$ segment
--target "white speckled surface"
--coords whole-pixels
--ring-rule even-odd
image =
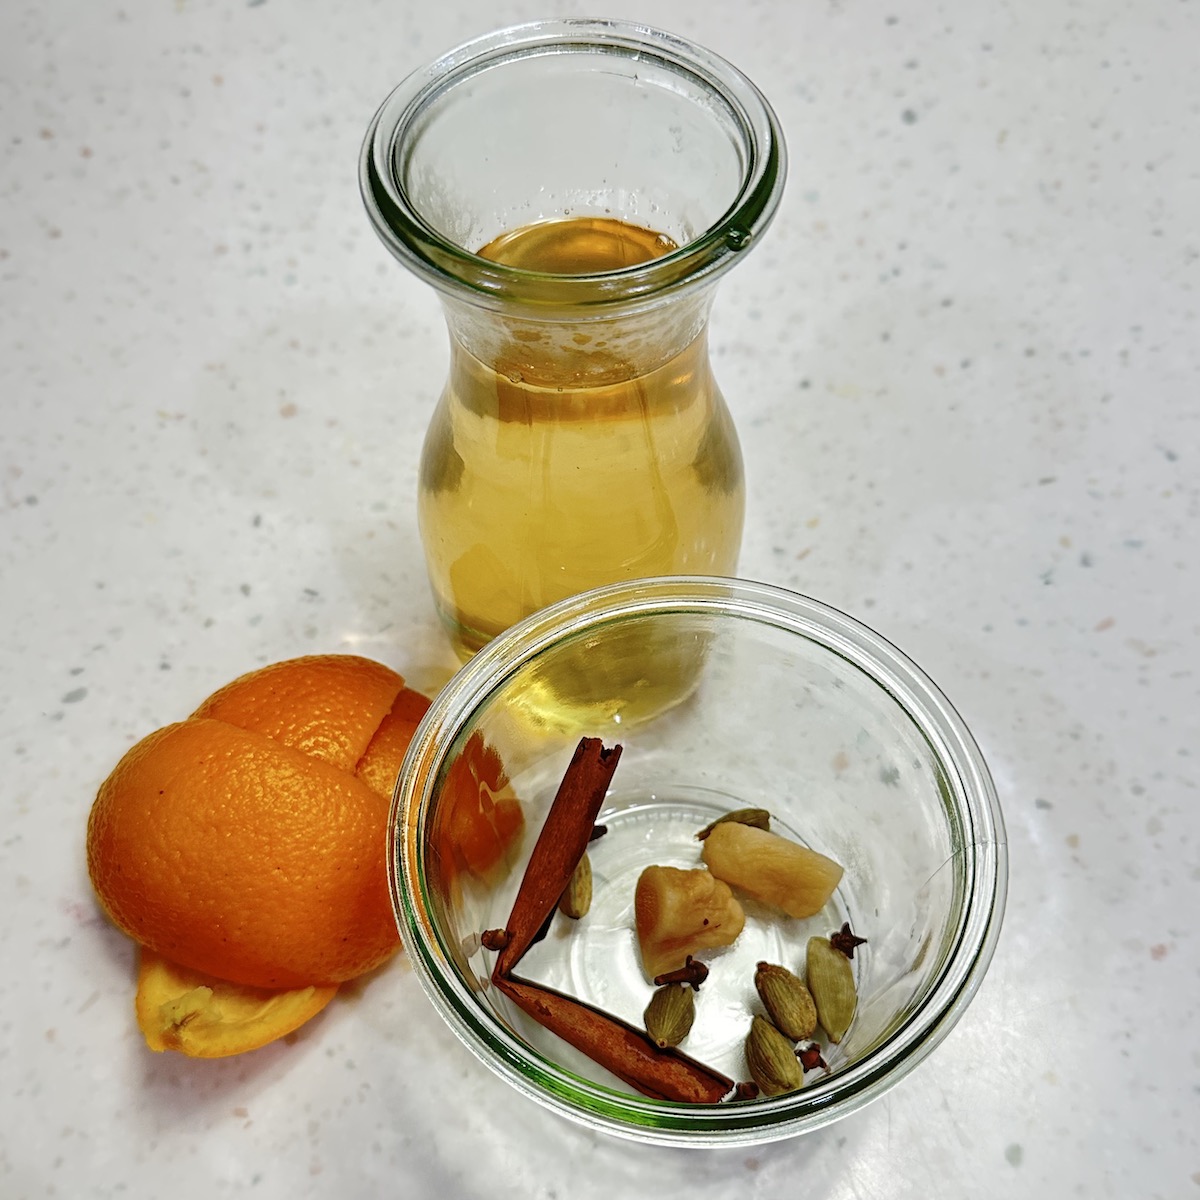
[[[608,7],[719,48],[752,75],[777,106],[792,152],[789,190],[768,242],[722,286],[712,326],[717,368],[744,440],[750,513],[741,573],[807,591],[868,621],[924,664],[958,705],[988,754],[1007,814],[1012,877],[1007,921],[991,974],[961,1024],[927,1064],[871,1109],[812,1137],[750,1151],[690,1153],[638,1147],[587,1134],[514,1097],[442,1029],[403,961],[336,1003],[292,1044],[213,1064],[147,1053],[132,1022],[132,947],[96,914],[83,864],[83,827],[95,788],[129,744],[249,666],[313,650],[352,650],[377,656],[428,687],[450,663],[436,631],[419,556],[413,502],[417,450],[446,362],[437,301],[389,260],[367,225],[355,187],[358,141],[374,108],[401,75],[454,43],[503,23],[571,11],[561,2],[451,0],[438,4],[8,0],[0,10],[0,491],[0,764],[0,1197],[42,1197],[573,1197],[1183,1197],[1200,1194],[1200,1017],[1197,994],[1200,521],[1200,7],[1192,0],[932,4],[621,1]]]

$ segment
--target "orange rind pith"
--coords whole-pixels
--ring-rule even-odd
[[[288,1035],[323,1010],[337,992],[337,985],[313,986],[282,990],[257,989],[235,984],[174,964],[145,947],[141,948],[135,1006],[138,1023],[149,1048],[155,1051],[173,1050],[195,1058],[220,1058],[247,1052]]]

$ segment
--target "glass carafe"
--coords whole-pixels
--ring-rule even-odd
[[[733,575],[741,542],[744,502],[742,462],[734,425],[710,368],[706,332],[715,283],[760,236],[776,209],[786,172],[783,143],[775,116],[752,82],[719,56],[664,32],[619,21],[542,21],[487,35],[445,55],[401,84],[375,115],[362,148],[361,185],[368,212],[388,250],[440,293],[451,337],[449,379],[430,424],[421,456],[418,516],[437,611],[462,658],[532,611],[601,583],[664,574]]]

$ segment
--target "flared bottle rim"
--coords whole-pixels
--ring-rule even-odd
[[[405,266],[442,292],[498,309],[514,304],[606,309],[659,301],[665,294],[720,275],[758,241],[777,210],[786,174],[786,151],[782,131],[772,107],[753,82],[730,62],[702,46],[652,26],[623,20],[571,18],[536,21],[504,28],[463,43],[406,77],[390,94],[370,121],[360,155],[360,189],[370,220],[387,249]],[[478,71],[527,56],[575,51],[648,56],[672,71],[685,74],[718,95],[732,116],[740,139],[743,169],[738,191],[721,215],[704,230],[674,250],[647,263],[594,274],[564,275],[534,271],[485,259],[452,241],[421,214],[401,179],[399,149],[428,105]]]

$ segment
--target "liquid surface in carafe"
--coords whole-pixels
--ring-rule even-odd
[[[544,221],[502,233],[476,252],[481,257],[520,269],[564,275],[601,273],[648,262],[678,248],[668,235],[607,217],[584,217]]]
[[[660,574],[733,574],[743,521],[742,464],[732,421],[711,373],[704,334],[646,373],[639,374],[582,321],[564,348],[560,329],[543,338],[535,328],[514,327],[511,344],[494,362],[482,362],[453,338],[450,378],[426,437],[420,472],[419,519],[436,605],[462,658],[523,617],[555,601],[607,582]],[[550,220],[500,234],[478,253],[511,266],[560,274],[592,274],[647,262],[675,248],[668,236],[608,218]],[[584,361],[605,364],[606,383],[576,368]]]

